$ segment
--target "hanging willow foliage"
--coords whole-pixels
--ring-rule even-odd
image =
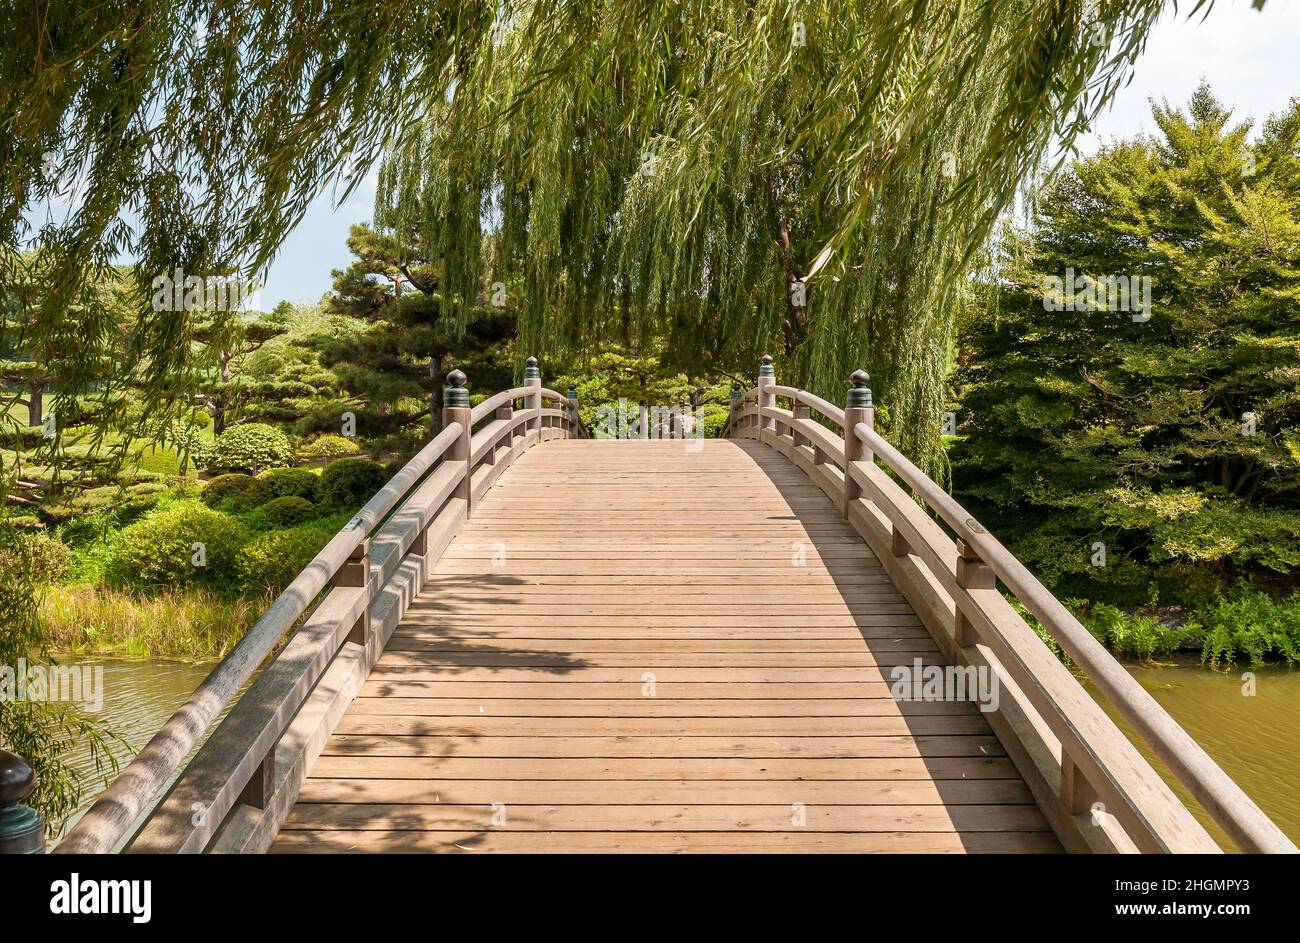
[[[111,262],[132,258],[142,304],[123,369],[102,395],[131,383],[147,397],[144,414],[160,422],[199,385],[189,361],[196,316],[147,306],[149,280],[164,270],[260,277],[310,201],[331,185],[345,194],[384,153],[379,223],[415,231],[447,261],[450,309],[476,291],[488,258],[525,264],[524,348],[543,349],[617,332],[631,339],[666,329],[679,366],[727,363],[749,371],[755,356],[772,346],[786,379],[834,396],[850,368],[868,365],[901,445],[933,468],[939,393],[963,268],[1016,188],[1056,136],[1071,142],[1120,85],[1162,6],[1159,0],[903,0],[864,2],[597,0],[365,0],[106,0],[93,4],[10,1],[0,51],[0,274],[6,332],[33,325],[54,331],[84,308],[87,289]],[[48,372],[61,398],[114,338],[77,337]],[[32,222],[23,213],[61,196],[70,206],[65,216]],[[17,305],[11,286],[36,284],[39,311]],[[19,249],[41,245],[39,272]]]
[[[377,222],[424,240],[426,253],[447,258],[448,301],[462,306],[482,282],[480,245],[489,235],[497,264],[521,264],[526,278],[519,349],[553,351],[611,337],[634,343],[666,332],[673,367],[750,372],[762,352],[778,353],[782,379],[839,400],[847,373],[866,365],[900,447],[933,471],[941,466],[937,434],[956,306],[962,303],[962,276],[1019,182],[1039,165],[1054,138],[1070,142],[1118,87],[1160,10],[1157,2],[1048,3],[1017,0],[978,2],[628,2],[584,3],[514,2],[471,59],[458,62],[454,84],[429,89],[423,109],[401,132],[381,167]]]

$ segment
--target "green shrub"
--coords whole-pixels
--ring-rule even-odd
[[[213,478],[204,485],[200,494],[202,502],[213,509],[226,504],[234,510],[246,510],[263,504],[272,496],[269,485],[262,479],[242,473],[228,473]]]
[[[1253,667],[1259,667],[1269,658],[1281,659],[1292,665],[1300,662],[1300,593],[1296,593],[1278,602],[1265,593],[1246,586],[1225,597],[1218,597],[1201,611],[1206,630],[1203,642],[1202,662],[1212,668],[1230,668],[1239,656],[1245,656]]]
[[[60,579],[67,568],[69,559],[68,549],[57,537],[37,531],[13,533],[0,548],[0,570],[27,573],[35,584],[53,583]]]
[[[261,473],[257,478],[265,484],[269,497],[276,498],[291,496],[298,497],[313,502],[317,499],[319,477],[310,470],[299,468],[273,468]]]
[[[113,581],[144,588],[198,585],[227,586],[234,571],[236,554],[247,539],[247,534],[240,522],[221,512],[194,503],[183,503],[153,512],[123,530],[117,542],[109,574]],[[196,544],[202,544],[202,555],[198,558]]]
[[[697,435],[708,438],[718,438],[727,421],[730,411],[728,407],[715,404],[707,404],[703,407],[701,416],[702,429],[697,431]]]
[[[323,469],[319,484],[319,501],[322,506],[334,509],[353,509],[362,505],[385,484],[389,477],[383,465],[372,460],[360,458],[345,458],[334,461]]]
[[[200,453],[195,455],[196,464],[209,470],[220,471],[243,471],[255,474],[267,468],[292,466],[294,459],[293,441],[283,432],[272,426],[260,423],[249,423],[228,428]]]
[[[271,500],[261,507],[261,513],[268,522],[278,527],[287,527],[310,520],[318,516],[317,506],[305,498],[294,495],[286,495]]]
[[[287,586],[338,531],[341,522],[335,517],[267,533],[249,542],[239,551],[236,569],[240,585],[247,591],[263,591],[277,594]]]
[[[1144,661],[1174,652],[1185,637],[1198,631],[1200,627],[1196,622],[1190,622],[1178,627],[1167,626],[1154,616],[1139,614],[1129,614],[1113,606],[1099,603],[1093,605],[1083,621],[1088,629],[1117,655],[1137,658]]]
[[[360,447],[353,439],[339,435],[331,434],[324,434],[303,446],[300,450],[300,454],[305,457],[316,458],[336,458],[356,455],[360,451]]]

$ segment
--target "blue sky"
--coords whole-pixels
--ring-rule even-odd
[[[1084,152],[1094,151],[1100,141],[1126,137],[1151,128],[1149,98],[1184,104],[1202,76],[1208,78],[1219,97],[1236,110],[1238,119],[1253,115],[1257,122],[1285,107],[1289,99],[1300,94],[1300,0],[1269,0],[1263,11],[1255,11],[1248,0],[1219,0],[1206,20],[1187,21],[1186,12],[1175,16],[1171,6],[1148,42],[1146,53],[1137,64],[1132,84],[1123,89],[1090,136],[1079,144]],[[327,193],[310,207],[303,222],[287,240],[271,268],[260,300],[267,311],[281,300],[315,302],[331,285],[330,270],[348,265],[349,255],[344,242],[350,225],[371,220],[375,182],[372,176],[342,205],[334,209]],[[1180,4],[1184,12],[1194,4]]]

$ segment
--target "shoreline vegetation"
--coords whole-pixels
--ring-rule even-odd
[[[208,589],[166,590],[149,597],[131,591],[84,585],[57,585],[46,588],[37,611],[52,655],[97,656],[213,662],[225,656],[264,611],[271,598],[224,598]]]

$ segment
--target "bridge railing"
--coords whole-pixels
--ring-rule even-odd
[[[453,370],[444,395],[443,428],[343,527],[291,583],[57,845],[55,852],[265,850],[296,798],[301,780],[411,601],[422,588],[435,562],[483,494],[523,450],[554,438],[585,437],[573,392],[567,396],[543,387],[535,359],[529,358],[523,386],[503,391],[470,409],[465,374]],[[234,705],[204,742],[204,737],[233,699]],[[280,647],[251,685],[245,686],[276,648]],[[183,761],[202,740],[202,745],[182,770]]]
[[[1242,851],[1296,853],[1296,846],[1037,578],[953,498],[874,429],[874,406],[866,372],[856,372],[843,409],[804,390],[776,385],[770,356],[764,358],[757,385],[743,394],[736,390],[723,435],[755,439],[784,453],[829,495],[868,543],[952,661],[995,671],[1001,686],[1000,708],[986,715],[1066,847],[1075,850],[1189,852],[1221,851],[1219,846],[1082,685],[1005,598],[999,583],[1026,608]],[[811,417],[814,411],[840,429],[839,435]],[[777,399],[789,400],[790,409],[778,408]]]

